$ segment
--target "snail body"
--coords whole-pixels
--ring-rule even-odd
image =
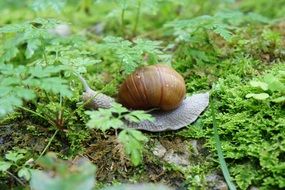
[[[121,86],[119,90],[118,97],[119,102],[128,108],[135,109],[148,109],[157,108],[163,111],[167,111],[172,110],[178,107],[182,102],[185,96],[186,90],[185,83],[183,77],[173,69],[166,65],[159,64],[155,65],[152,65],[139,68],[135,72],[128,76]]]
[[[119,89],[118,101],[127,107],[134,109],[141,109],[160,108],[160,110],[156,110],[149,112],[155,119],[155,121],[143,121],[139,123],[136,123],[125,120],[126,127],[155,132],[170,130],[176,130],[186,126],[195,121],[204,110],[205,110],[209,103],[209,93],[201,93],[185,97],[185,86],[183,78],[175,71],[174,74],[168,66],[160,65],[155,65],[153,66],[148,66],[139,69],[129,76]],[[116,101],[115,99],[97,91],[91,89],[83,77],[79,75],[79,77],[86,91],[82,94],[82,99],[87,102],[88,107],[93,109],[104,108],[112,108],[112,103]],[[165,80],[155,79],[155,75],[161,75],[159,74],[165,75]],[[131,87],[134,87],[136,91],[135,94],[128,94]],[[135,82],[133,77],[137,77],[144,81],[142,84],[140,80]],[[155,103],[154,105],[143,105],[152,101],[153,98]],[[172,102],[163,101],[169,97],[169,101],[171,101],[171,98],[175,99],[175,103]],[[159,85],[154,88],[151,87],[155,84]],[[129,99],[133,99],[129,102],[123,103]],[[131,97],[138,94],[137,98]],[[164,106],[160,106],[162,102],[164,102]],[[162,90],[168,90],[165,92],[161,93]],[[138,104],[133,105],[137,100]],[[152,71],[158,69],[156,68],[159,67],[158,71]],[[124,84],[125,83],[129,83],[130,80],[131,84]],[[147,85],[151,82],[151,86]],[[148,79],[148,84],[145,80]],[[149,97],[154,94],[154,97]],[[145,86],[149,86],[146,89]],[[176,89],[178,85],[180,87]],[[174,93],[170,92],[168,91],[173,91]]]

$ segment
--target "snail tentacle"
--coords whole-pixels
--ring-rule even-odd
[[[82,99],[86,102],[87,102],[87,107],[95,109],[102,108],[111,108],[112,104],[115,100],[111,97],[104,94],[98,91],[95,91],[90,88],[86,80],[80,75],[78,75],[79,78],[83,85],[85,91],[82,95]]]

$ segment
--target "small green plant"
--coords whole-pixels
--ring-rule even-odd
[[[0,117],[4,116],[8,113],[13,111],[15,107],[19,107],[23,105],[23,100],[27,101],[32,100],[36,98],[36,92],[39,87],[47,92],[56,93],[63,95],[61,96],[71,97],[71,92],[68,87],[67,81],[59,77],[53,75],[65,69],[61,66],[49,66],[43,67],[38,65],[34,67],[16,66],[16,67],[10,64],[0,64],[0,71],[1,75],[0,77],[1,81],[0,92]]]
[[[158,63],[159,61],[170,62],[166,60],[170,57],[161,51],[161,42],[142,39],[136,39],[132,42],[119,37],[108,36],[110,37],[103,38],[103,44],[98,44],[99,52],[100,53],[109,59],[112,57],[121,64],[122,70],[123,71],[128,74],[132,72],[137,67],[146,63],[151,64]],[[106,51],[112,52],[106,55]]]
[[[156,13],[159,9],[159,3],[162,3],[158,0],[139,0],[135,1],[131,0],[117,0],[113,1],[115,2],[117,6],[109,13],[108,17],[116,18],[120,18],[120,22],[121,28],[120,32],[123,37],[127,35],[135,36],[137,32],[140,21],[141,15],[149,15],[156,14]],[[127,28],[130,28],[131,33],[127,33]],[[127,13],[128,14],[132,15],[132,17],[127,17]],[[131,23],[131,26],[127,25],[127,23]]]
[[[265,75],[261,81],[252,81],[251,80],[250,85],[254,88],[259,90],[255,90],[261,92],[259,93],[248,93],[245,98],[253,98],[257,100],[263,100],[268,99],[273,102],[278,103],[284,103],[285,101],[285,71],[279,71],[277,75],[269,74]]]
[[[31,7],[34,8],[32,9],[39,12],[45,10],[49,8],[51,8],[57,12],[59,13],[62,10],[66,3],[66,0],[59,0],[61,1],[53,0],[33,0],[32,5],[31,3]]]
[[[82,190],[80,189],[89,190],[93,190],[96,184],[95,181],[95,176],[96,166],[91,163],[88,159],[82,157],[78,157],[71,161],[59,159],[55,153],[50,152],[36,162],[41,168],[41,170],[37,169],[32,169],[31,174],[30,187],[34,190],[51,190],[49,189],[58,190]],[[163,185],[150,184],[145,183],[141,184],[133,184],[135,185],[128,184],[116,185],[109,187],[104,188],[101,190],[112,190],[131,189],[138,188],[144,190],[172,190],[168,187]]]
[[[24,179],[26,181],[30,180],[31,174],[30,175],[30,170],[31,166],[30,163],[32,163],[33,159],[29,159],[28,161],[24,162],[23,163],[23,159],[26,159],[28,151],[24,149],[14,149],[16,150],[8,151],[5,155],[5,159],[2,161],[0,161],[0,172],[3,172],[4,174],[8,174],[12,176],[16,181],[22,185],[24,185],[24,182],[21,180]],[[17,176],[19,177],[17,177],[12,173],[17,173]]]
[[[178,46],[175,52],[176,59],[182,58],[182,63],[178,64],[187,64],[192,66],[196,64],[200,65],[204,63],[217,63],[219,58],[228,56],[230,51],[224,49],[224,47],[231,48],[226,45],[230,44],[235,37],[235,32],[245,25],[249,23],[268,23],[268,19],[257,14],[251,13],[245,14],[239,11],[221,11],[212,16],[208,15],[204,15],[200,16],[190,19],[179,20],[170,22],[165,24],[165,28],[170,29],[175,39]]]
[[[58,190],[69,190],[71,189],[76,190],[82,190],[80,189],[90,190],[94,188],[95,184],[95,175],[96,167],[88,160],[83,158],[79,158],[71,162],[65,161],[57,158],[56,154],[50,152],[45,156],[38,160],[37,164],[45,170],[41,170],[35,169],[31,170],[31,174],[30,187],[35,190],[51,190],[49,189]]]
[[[71,76],[74,72],[79,73],[86,72],[86,67],[100,62],[93,58],[93,53],[86,50],[88,46],[83,43],[84,39],[75,37],[71,38],[61,38],[55,35],[52,35],[49,31],[56,26],[59,22],[51,19],[36,19],[34,20],[25,22],[18,24],[11,24],[0,28],[0,39],[4,41],[0,46],[0,85],[0,118],[11,112],[16,108],[22,106],[25,102],[34,100],[40,96],[41,92],[46,93],[46,96],[58,95],[62,98],[72,98],[72,93],[67,78]],[[76,43],[75,46],[70,44]]]
[[[142,154],[144,143],[148,140],[146,136],[144,136],[141,132],[134,129],[127,128],[127,127],[123,120],[126,120],[132,122],[138,122],[146,120],[153,121],[153,118],[148,114],[143,111],[130,111],[118,103],[114,103],[111,109],[104,109],[100,108],[98,111],[85,111],[91,117],[87,124],[88,128],[98,128],[104,132],[112,128],[116,130],[121,129],[123,130],[118,134],[118,138],[119,142],[123,144],[125,149],[126,154],[130,156],[132,163],[136,166],[140,164],[142,160]]]
[[[259,26],[253,26],[241,29],[236,29],[236,34],[234,38],[230,44],[234,47],[233,52],[236,54],[241,54],[247,56],[253,57],[260,60],[265,61],[270,63],[274,60],[284,60],[284,54],[282,50],[284,47],[282,40],[281,33],[277,31],[270,29],[268,24],[265,28],[260,29]]]
[[[181,57],[186,57],[185,63],[192,64],[196,63],[200,64],[205,63],[212,63],[217,61],[218,51],[216,47],[215,42],[212,38],[214,38],[209,34],[212,32],[222,37],[224,40],[229,41],[232,37],[232,27],[228,24],[213,16],[204,15],[191,19],[174,21],[166,24],[165,27],[168,28],[173,29],[173,34],[176,38],[176,40],[179,44],[177,51],[176,56]]]

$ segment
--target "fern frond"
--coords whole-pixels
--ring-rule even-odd
[[[112,52],[112,55],[114,55],[116,59],[120,62],[125,73],[130,73],[135,70],[135,68],[144,63],[145,62],[145,58],[151,58],[151,59],[153,63],[157,63],[159,59],[163,59],[163,54],[161,50],[161,45],[160,47],[161,42],[148,40],[144,39],[137,39],[132,42],[119,37],[110,36],[105,38],[104,39],[104,43],[102,44],[97,45],[98,49],[101,51],[100,53]],[[110,56],[109,53],[108,56]]]

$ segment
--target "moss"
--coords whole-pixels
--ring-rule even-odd
[[[248,81],[245,81],[240,77],[236,75],[229,75],[225,78],[221,78],[213,89],[213,93],[216,98],[214,103],[217,105],[217,120],[219,124],[219,134],[222,141],[222,146],[226,160],[230,165],[230,171],[232,171],[236,182],[241,189],[245,189],[252,185],[259,186],[263,189],[279,189],[284,188],[284,183],[285,178],[284,173],[284,148],[285,140],[284,135],[285,131],[284,114],[285,116],[284,104],[278,104],[267,101],[260,101],[252,99],[246,99],[245,95],[249,93],[253,90]],[[182,135],[196,138],[207,137],[207,146],[213,151],[215,151],[215,143],[212,137],[212,123],[209,110],[202,119],[202,124],[195,124],[194,127],[184,131]],[[278,71],[285,69],[285,63],[280,63],[273,66],[274,67],[266,72],[274,74]]]

